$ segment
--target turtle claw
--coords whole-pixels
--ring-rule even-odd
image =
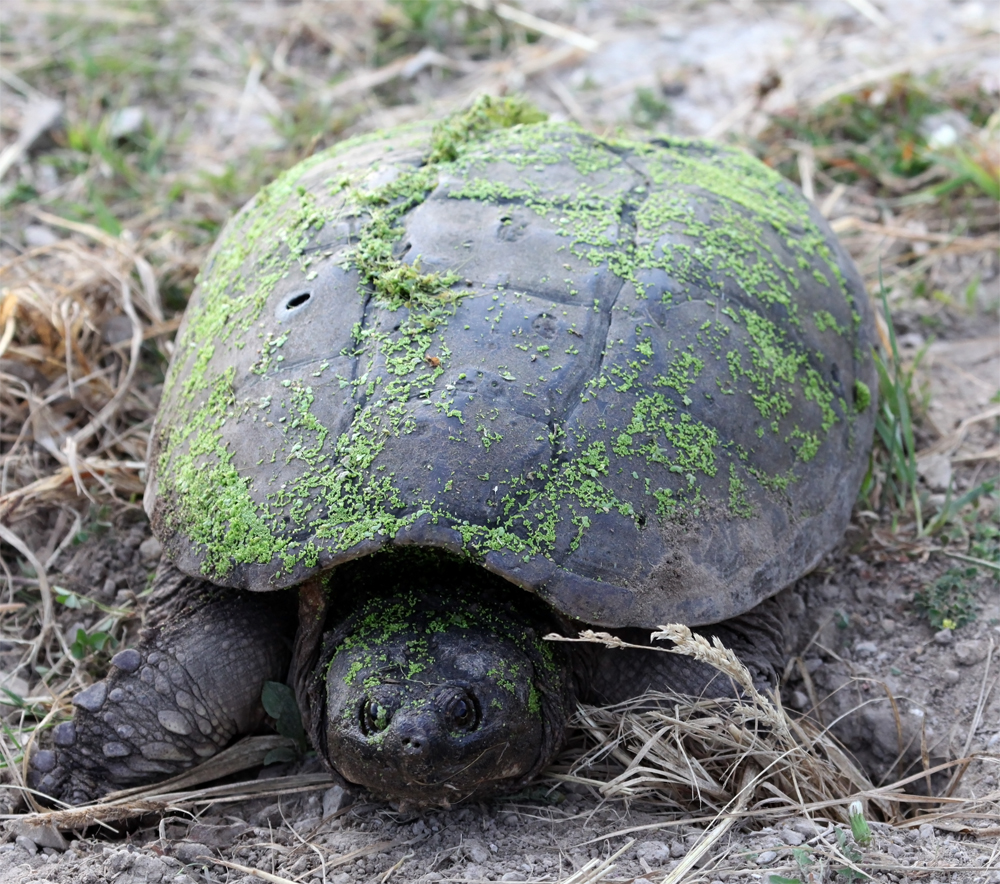
[[[62,748],[37,750],[30,758],[28,767],[27,784],[32,791],[41,796],[46,796],[56,802],[73,805],[87,803],[97,796],[99,791],[93,781],[83,769],[75,771],[65,750],[70,747],[75,739],[71,721],[57,727],[56,731],[70,724],[70,735],[69,742],[64,742]]]
[[[52,732],[52,747],[36,751],[29,763],[29,786],[57,800],[73,804],[88,802],[117,789],[138,785],[176,773],[217,752],[236,733],[232,723],[206,705],[187,671],[164,651],[145,648],[146,654],[131,648],[116,655],[109,676],[74,695],[75,719],[59,724]]]
[[[51,745],[36,751],[29,763],[29,785],[41,793],[71,804],[87,803],[115,790],[143,785],[181,773],[221,750],[237,735],[253,731],[264,717],[259,697],[264,681],[284,678],[289,655],[282,625],[290,621],[295,608],[247,593],[223,596],[219,604],[201,602],[205,585],[182,576],[175,581],[182,616],[170,617],[166,626],[145,629],[138,647],[123,649],[114,655],[107,678],[86,687],[73,697],[74,718],[53,728]]]

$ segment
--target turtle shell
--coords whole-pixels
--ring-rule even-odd
[[[223,585],[277,590],[380,548],[405,545],[439,548],[476,561],[583,622],[612,626],[715,622],[746,611],[814,566],[843,532],[866,465],[875,415],[872,314],[861,279],[821,217],[791,184],[743,152],[685,139],[605,140],[563,123],[538,123],[477,134],[444,153],[432,150],[432,128],[420,125],[348,141],[306,160],[263,189],[225,229],[204,268],[180,331],[152,440],[147,508],[168,554],[181,569]]]

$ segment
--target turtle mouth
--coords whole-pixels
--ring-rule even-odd
[[[399,773],[401,781],[408,786],[449,789],[456,792],[472,792],[480,783],[481,769],[486,768],[496,771],[496,779],[504,780],[517,775],[522,772],[515,766],[506,771],[502,766],[502,760],[510,747],[509,742],[505,741],[482,749],[471,759],[450,765],[426,764],[420,759],[415,759],[402,755],[399,761]],[[466,782],[470,777],[474,779],[473,783]]]
[[[447,735],[428,741],[427,749],[412,751],[412,739],[403,732],[391,733],[374,745],[361,735],[354,737],[341,734],[331,741],[331,761],[345,778],[366,787],[378,796],[395,800],[403,799],[420,806],[455,803],[475,794],[482,795],[515,787],[524,779],[533,774],[537,766],[541,735],[528,728],[515,743],[506,738],[497,739],[497,734],[480,734],[464,740],[456,740]]]
[[[394,770],[387,770],[377,779],[368,779],[360,783],[379,796],[399,804],[400,809],[420,809],[434,806],[447,808],[474,797],[484,797],[497,792],[516,790],[534,775],[536,765],[522,759],[521,763],[513,762],[510,742],[505,740],[484,748],[471,758],[452,764],[426,765],[404,757],[399,758]],[[504,764],[505,756],[512,763]]]
[[[501,715],[496,703],[484,713],[479,693],[485,686],[445,685],[426,690],[422,685],[392,683],[374,686],[369,682],[369,689],[356,705],[350,726],[331,728],[327,739],[331,760],[344,776],[388,797],[402,797],[427,803],[451,803],[478,792],[495,791],[497,784],[512,778],[518,780],[534,769],[541,741],[540,722],[513,709]]]

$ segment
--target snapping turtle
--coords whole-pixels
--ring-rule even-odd
[[[594,624],[624,633],[672,621],[711,627],[766,684],[782,662],[783,609],[771,597],[814,565],[840,539],[865,468],[874,419],[871,311],[859,276],[822,219],[793,187],[747,154],[699,141],[667,138],[644,142],[599,138],[571,125],[545,121],[518,101],[481,99],[463,116],[348,140],[303,162],[262,190],[227,227],[208,260],[178,338],[152,440],[146,507],[164,549],[139,646],[116,653],[109,676],[75,696],[76,717],[54,729],[54,747],[35,753],[31,778],[40,790],[73,803],[181,771],[260,725],[263,682],[286,679],[295,691],[314,749],[345,778],[409,806],[445,804],[523,785],[557,752],[576,700],[618,700],[656,686],[724,692],[698,664],[680,656],[547,644],[544,634]]]

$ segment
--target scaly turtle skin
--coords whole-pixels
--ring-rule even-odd
[[[698,690],[708,677],[698,667],[661,655],[617,656],[556,650],[539,636],[582,623],[623,630],[669,622],[708,625],[745,654],[763,682],[781,662],[782,612],[769,598],[812,567],[841,536],[865,468],[874,420],[871,312],[861,280],[819,214],[786,181],[742,152],[692,140],[603,140],[570,125],[544,122],[518,102],[480,99],[470,112],[435,128],[420,125],[358,138],[311,157],[267,187],[229,224],[208,260],[181,330],[154,432],[146,504],[166,553],[141,647],[117,655],[109,678],[76,696],[77,716],[33,762],[40,788],[72,801],[181,770],[260,723],[259,686],[285,676],[296,689],[316,750],[345,777],[406,804],[441,804],[522,784],[552,758],[577,698],[613,699],[665,681]]]

